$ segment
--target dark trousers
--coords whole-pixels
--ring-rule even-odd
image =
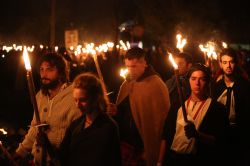
[[[181,154],[171,150],[170,151],[166,156],[166,160],[164,164],[164,165],[169,166],[196,166],[197,164],[197,160],[195,155],[191,154]]]

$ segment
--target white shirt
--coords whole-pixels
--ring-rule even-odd
[[[176,127],[176,131],[171,148],[173,150],[177,152],[178,153],[192,154],[196,153],[195,138],[188,139],[185,135],[184,127],[186,124],[183,117],[182,109],[181,107],[178,111],[177,118]],[[197,130],[199,130],[199,128],[204,118],[209,107],[211,102],[211,98],[209,98],[204,101],[195,102],[191,100],[188,99],[185,103],[186,108],[188,117],[187,115],[188,120],[193,122]]]

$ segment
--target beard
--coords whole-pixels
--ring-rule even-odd
[[[228,72],[230,71],[224,71],[224,73],[227,77],[231,77],[234,76],[234,72],[232,71]]]
[[[48,90],[50,90],[54,89],[59,85],[60,81],[59,79],[52,80],[47,78],[43,78],[40,80],[41,84],[41,90],[44,92],[48,92]],[[43,80],[47,80],[48,82],[49,83],[44,83]]]
[[[232,77],[234,75],[231,73],[223,73],[228,77]]]

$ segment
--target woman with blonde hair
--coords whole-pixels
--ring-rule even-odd
[[[118,128],[116,124],[113,119],[106,114],[107,106],[107,100],[103,90],[103,86],[98,78],[94,75],[90,73],[85,73],[81,74],[74,79],[73,86],[73,95],[75,102],[77,106],[82,112],[82,116],[71,124],[66,133],[63,141],[61,145],[61,161],[62,165],[71,165],[78,166],[76,165],[95,166],[105,165],[114,166],[120,166],[120,156]]]

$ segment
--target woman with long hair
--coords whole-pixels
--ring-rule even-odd
[[[61,145],[61,165],[71,165],[78,166],[76,165],[93,166],[107,165],[112,166],[120,166],[120,150],[118,130],[117,126],[113,119],[106,114],[107,106],[107,100],[106,95],[103,90],[103,86],[98,78],[94,75],[90,73],[81,74],[74,79],[73,86],[73,96],[75,100],[76,105],[82,111],[82,116],[71,124],[66,133],[63,141]]]

